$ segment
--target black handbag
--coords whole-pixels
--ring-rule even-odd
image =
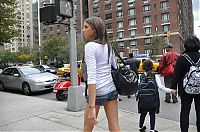
[[[123,96],[131,95],[136,93],[138,89],[138,78],[137,74],[133,71],[131,70],[129,65],[126,65],[126,63],[124,61],[117,52],[113,49],[114,53],[115,51],[115,56],[116,54],[124,65],[124,67],[122,68],[114,69],[112,66],[111,72],[113,80],[119,95],[125,95]]]

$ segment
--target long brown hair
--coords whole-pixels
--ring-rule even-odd
[[[95,30],[96,34],[95,39],[94,41],[99,43],[102,44],[107,44],[108,42],[108,38],[105,24],[104,21],[99,17],[93,16],[88,18],[84,21],[88,24]]]
[[[96,34],[95,39],[93,41],[98,43],[100,44],[104,44],[102,45],[107,44],[108,46],[108,54],[110,57],[110,52],[111,46],[109,42],[106,28],[104,21],[99,17],[93,16],[88,18],[84,21],[88,24],[95,30]]]

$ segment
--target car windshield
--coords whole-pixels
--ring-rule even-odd
[[[38,74],[42,72],[40,70],[35,68],[28,67],[26,68],[20,68],[21,72],[25,75]]]

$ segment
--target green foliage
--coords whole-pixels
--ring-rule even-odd
[[[30,47],[28,46],[24,47],[20,47],[19,46],[18,51],[19,49],[18,54],[30,54]]]
[[[57,37],[53,36],[55,37],[50,37],[44,44],[44,45],[41,49],[41,56],[43,60],[45,60],[45,56],[47,56],[49,61],[52,62],[56,59],[56,62],[60,62],[59,61],[62,63],[64,62],[69,63],[69,57],[70,59],[69,54],[70,54],[69,52],[69,48],[68,39],[65,37]]]
[[[3,2],[0,2],[0,44],[1,46],[5,43],[10,41],[11,38],[16,37],[19,35],[19,31],[15,28],[15,25],[19,23],[19,22],[16,18],[16,14],[14,9],[15,3],[15,1],[13,0],[3,0]]]
[[[150,45],[149,44],[149,48],[151,51],[149,55],[151,59],[154,59],[155,57],[155,55],[159,54],[155,51],[158,51],[158,47],[162,42],[162,37],[156,36],[155,35],[152,39],[152,41]]]
[[[82,60],[84,52],[84,46],[85,46],[84,42],[80,41],[78,42],[77,43],[77,60]]]
[[[16,53],[13,53],[7,50],[0,49],[0,68],[4,68],[8,66],[7,65],[10,63],[14,63],[18,62],[18,55],[17,57]]]

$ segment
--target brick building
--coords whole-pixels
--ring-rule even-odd
[[[183,49],[183,43],[184,39],[190,35],[193,35],[193,24],[192,5],[192,1],[184,0],[103,0],[88,0],[89,10],[89,16],[98,16],[102,18],[105,22],[108,30],[110,40],[115,44],[118,44],[118,48],[121,56],[127,56],[128,52],[132,52],[135,54],[148,54],[152,52],[157,55],[160,55],[166,52],[164,48],[166,44],[170,43],[174,46],[174,50],[180,53]],[[151,46],[156,43],[155,47]]]

